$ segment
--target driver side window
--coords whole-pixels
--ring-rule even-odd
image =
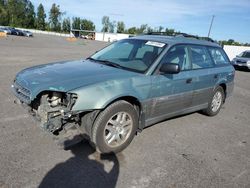
[[[181,70],[190,70],[191,68],[191,63],[189,59],[188,52],[188,47],[183,45],[179,45],[171,48],[165,55],[162,59],[161,62],[164,63],[170,63],[179,64]]]

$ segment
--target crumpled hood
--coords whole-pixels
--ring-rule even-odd
[[[74,89],[92,84],[94,84],[112,79],[120,79],[127,78],[135,76],[140,74],[132,72],[108,66],[96,63],[89,60],[78,60],[80,61],[75,61],[61,62],[43,65],[36,66],[29,68],[25,69],[18,73],[16,77],[16,81],[21,85],[31,91],[31,99],[34,99],[36,95],[42,91],[50,90],[55,91],[62,91],[66,92]]]

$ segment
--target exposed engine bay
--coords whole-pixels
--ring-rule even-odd
[[[62,130],[65,125],[72,122],[76,123],[79,120],[75,118],[79,117],[78,116],[70,111],[77,98],[77,96],[73,94],[68,94],[57,92],[52,92],[48,93],[45,93],[31,103],[31,111],[41,123],[40,122],[40,127],[46,131],[51,133],[55,135],[59,134],[60,130]]]

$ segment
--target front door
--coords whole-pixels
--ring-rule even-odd
[[[190,107],[192,102],[193,88],[193,77],[191,67],[191,62],[188,53],[188,47],[184,45],[179,45],[171,48],[166,54],[161,61],[161,63],[174,63],[179,64],[180,68],[181,68],[181,72],[177,74],[166,74],[158,73],[152,76],[152,90],[151,97],[153,98],[151,112],[151,119],[163,119],[166,117],[174,115],[175,113],[179,113]]]

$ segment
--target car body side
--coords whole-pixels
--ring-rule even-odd
[[[155,82],[159,82],[159,77],[166,77],[166,75],[157,74],[157,69],[164,54],[168,53],[169,49],[175,45],[180,45],[178,44],[171,44],[165,49],[152,66],[154,69],[149,76],[148,74],[151,70],[149,69],[146,74],[139,74],[133,77],[115,80],[110,80],[92,85],[82,88],[78,88],[69,92],[76,93],[79,97],[72,109],[74,111],[103,109],[113,102],[122,99],[130,98],[139,102],[141,118],[141,122],[145,122],[138,128],[142,129],[145,127],[171,117],[196,111],[207,108],[209,100],[210,100],[217,86],[222,86],[225,92],[226,97],[230,96],[233,90],[234,84],[234,68],[230,65],[229,60],[227,65],[195,70],[186,71],[196,82],[191,90],[174,94],[171,92],[171,88],[175,88],[171,78],[177,75],[173,75],[169,76],[168,81],[169,92],[164,94],[165,95],[155,97],[154,92],[159,92],[154,88]],[[192,100],[189,106],[178,111],[170,112],[168,114],[168,109],[171,108],[171,103],[175,102],[175,105],[182,105],[183,101],[180,99],[185,98],[185,95],[192,95]],[[157,108],[156,102],[165,97],[162,102],[166,105],[161,110],[167,113],[161,116],[154,115],[155,108]],[[209,75],[207,74],[218,75],[218,78],[208,85],[206,78],[203,80],[203,75]],[[197,102],[194,105],[194,101],[200,100],[196,96],[202,96],[201,103]],[[181,43],[188,46],[190,43]],[[186,84],[184,81],[182,84]],[[158,85],[157,87],[162,87]]]

